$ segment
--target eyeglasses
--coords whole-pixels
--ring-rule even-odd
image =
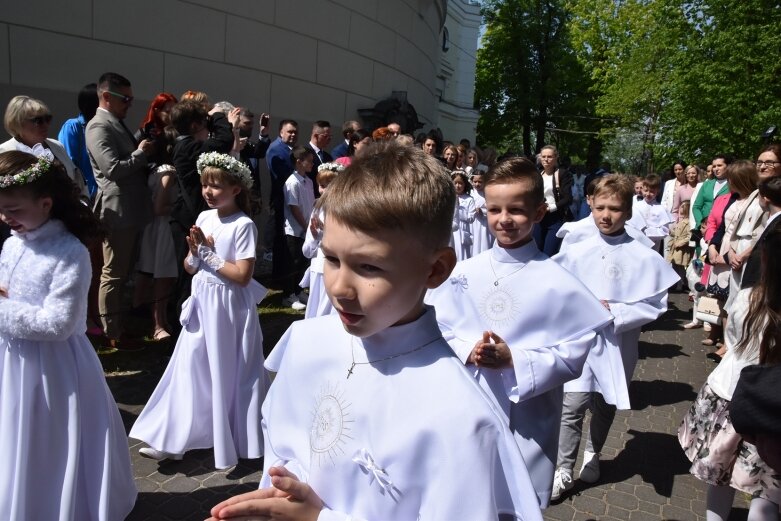
[[[777,165],[781,164],[781,162],[777,161],[756,161],[755,163],[756,167],[760,169],[764,167],[773,168]]]
[[[27,118],[27,121],[37,126],[42,126],[45,124],[50,124],[52,120],[52,114],[44,114],[46,115],[41,115],[30,118]]]
[[[115,96],[120,99],[123,103],[127,104],[131,103],[134,99],[134,97],[132,96],[128,96],[108,90],[107,91],[108,93]]]

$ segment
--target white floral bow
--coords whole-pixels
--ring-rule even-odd
[[[384,469],[378,466],[371,455],[366,449],[362,448],[356,452],[352,459],[355,462],[361,467],[364,472],[370,475],[370,484],[376,479],[382,488],[384,493],[388,493],[392,498],[396,490],[389,476]]]
[[[468,289],[468,280],[464,274],[460,274],[460,275],[449,278],[452,285],[457,285],[461,291]]]
[[[52,161],[55,159],[51,151],[40,143],[35,144],[33,147],[29,147],[22,143],[17,142],[16,147],[18,151],[26,152],[33,155],[37,157],[43,156]]]

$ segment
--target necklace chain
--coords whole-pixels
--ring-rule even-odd
[[[347,374],[347,380],[353,373],[356,365],[370,365],[375,363],[389,360],[414,353],[421,350],[431,344],[442,338],[439,336],[411,350],[393,355],[383,358],[362,362],[356,362],[354,355],[354,345],[355,341],[354,336],[351,345],[351,352],[352,362]]]
[[[492,257],[489,254],[489,264],[493,273],[495,280],[493,284],[495,286],[499,286],[499,281],[503,279],[511,276],[515,274],[523,269],[528,266],[529,262],[527,262],[521,266],[521,267],[506,275],[500,276],[502,277],[497,276],[496,272],[493,265]]]

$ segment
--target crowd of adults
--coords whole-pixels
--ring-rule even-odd
[[[134,99],[131,81],[116,73],[104,73],[96,83],[86,85],[78,94],[79,115],[64,122],[56,140],[50,137],[51,112],[44,102],[21,94],[10,100],[4,117],[5,129],[12,137],[0,146],[0,151],[21,150],[37,154],[47,149],[63,164],[85,204],[91,205],[105,227],[105,239],[91,248],[94,278],[90,293],[88,333],[104,338],[108,347],[132,350],[139,345],[131,340],[145,334],[161,341],[175,332],[169,320],[189,293],[189,275],[181,268],[187,249],[185,238],[199,213],[206,209],[195,161],[201,153],[213,151],[231,154],[249,166],[253,177],[253,217],[259,222],[265,205],[269,219],[260,236],[258,255],[272,262],[271,286],[300,289],[287,294],[284,304],[303,310],[307,296],[291,278],[291,258],[286,240],[284,184],[296,167],[290,152],[299,143],[300,125],[290,118],[278,121],[276,138],[271,138],[269,114],[256,115],[249,109],[224,101],[213,103],[204,92],[188,91],[178,97],[164,91],[153,99],[142,122],[129,126],[125,120]],[[658,201],[671,216],[662,253],[678,266],[682,277],[702,282],[690,292],[695,303],[693,320],[685,328],[702,327],[696,307],[700,297],[708,295],[725,304],[730,293],[751,282],[752,274],[741,277],[761,225],[755,186],[763,178],[781,174],[781,147],[774,144],[763,149],[754,162],[738,161],[719,154],[705,168],[677,160],[664,175]],[[398,139],[438,157],[446,169],[469,178],[486,170],[500,158],[495,150],[472,146],[468,140],[446,141],[438,129],[411,135],[417,129],[406,129],[394,121],[375,129],[364,129],[358,121],[344,121],[333,144],[334,130],[329,121],[319,120],[314,122],[305,147],[312,157],[311,169],[303,174],[311,179],[315,198],[319,197],[316,175],[320,164],[336,162],[345,166],[373,140]],[[588,216],[587,192],[590,182],[609,171],[609,167],[590,173],[581,168],[563,168],[555,147],[545,146],[535,157],[545,184],[547,211],[533,233],[539,248],[552,257],[561,246],[563,224]],[[131,276],[134,280],[133,310],[143,312],[148,308],[155,326],[151,332],[126,331],[124,289]],[[720,347],[714,356],[723,354],[723,321],[709,327],[709,337],[702,342]],[[642,199],[642,179],[637,180],[638,199]],[[261,186],[270,186],[269,194],[261,194]]]

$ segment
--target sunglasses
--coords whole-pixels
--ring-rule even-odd
[[[123,103],[127,104],[131,103],[134,99],[134,97],[132,96],[128,96],[108,90],[106,91],[108,93],[120,99]]]
[[[27,121],[37,126],[41,126],[45,124],[50,124],[53,118],[51,114],[44,114],[46,115],[41,115],[26,119]]]

